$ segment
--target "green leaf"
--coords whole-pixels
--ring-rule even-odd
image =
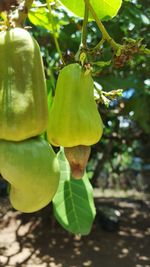
[[[51,23],[48,9],[45,7],[33,7],[30,11],[28,16],[31,23],[35,25],[35,26],[39,26],[45,28],[47,30],[52,31],[52,25]],[[55,26],[55,30],[58,32],[61,26],[61,25],[65,25],[68,24],[67,20],[65,20],[60,13],[58,13],[53,10],[52,13],[53,18]]]
[[[37,26],[40,26],[46,29],[51,31],[52,29],[52,27],[49,20],[49,17],[47,9],[44,6],[43,8],[31,9],[29,13],[29,19],[32,23],[33,24]]]
[[[81,180],[76,180],[70,177],[70,169],[69,164],[65,157],[64,152],[61,150],[58,154],[59,163],[60,163],[61,174],[60,183],[56,194],[53,200],[54,215],[58,222],[68,231],[75,234],[87,235],[90,232],[95,215],[95,210],[93,198],[93,190],[88,178],[86,174],[84,176]]]
[[[106,19],[111,18],[117,15],[119,9],[120,9],[122,2],[122,0],[89,0],[90,3],[94,9],[100,19]],[[60,3],[61,3],[72,12],[76,15],[83,18],[84,16],[84,9],[85,7],[84,0],[61,0]],[[93,20],[93,18],[90,14],[89,18]]]

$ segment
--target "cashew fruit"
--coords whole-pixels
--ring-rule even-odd
[[[94,87],[93,80],[90,74],[85,72],[79,64],[75,63],[67,66],[63,68],[60,72],[57,82],[56,88],[56,92],[52,106],[49,113],[49,117],[47,133],[48,138],[49,142],[55,146],[72,147],[80,145],[89,146],[96,143],[100,140],[103,130],[103,124],[100,116],[98,112],[96,104],[94,98]]]
[[[31,212],[37,211],[45,206],[51,201],[53,197],[56,192],[59,182],[59,164],[54,152],[49,144],[44,140],[37,137],[33,138],[19,142],[0,140],[0,172],[3,178],[7,180],[10,184],[10,201],[13,207],[18,210],[26,213]]]
[[[47,126],[48,115],[47,96],[44,72],[39,46],[36,41],[26,30],[19,28],[14,28],[9,30],[0,32],[0,139],[15,141],[19,141],[39,135],[44,132]]]
[[[76,179],[79,179],[83,177],[88,160],[90,155],[91,147],[87,146],[78,146],[74,147],[70,147],[64,148],[65,155],[69,163],[71,169],[72,177]]]

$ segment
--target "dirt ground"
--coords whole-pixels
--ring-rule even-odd
[[[29,214],[23,214],[12,209],[7,199],[2,197],[0,200],[0,266],[11,267],[82,267],[86,266],[99,267],[150,267],[150,229],[149,206],[148,201],[135,200],[116,198],[100,198],[96,200],[96,206],[98,207],[106,204],[109,206],[117,208],[121,213],[121,218],[119,230],[112,232],[104,231],[96,219],[90,235],[81,237],[72,235],[63,230],[52,217],[51,212],[51,208],[47,207],[37,213]]]

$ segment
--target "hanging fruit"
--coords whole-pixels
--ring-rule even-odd
[[[26,30],[19,28],[15,28],[0,32],[0,139],[19,141],[38,135],[45,131],[47,124],[48,113],[47,106],[47,97],[45,79],[42,61],[39,47],[35,39]]]
[[[49,113],[49,117],[48,128],[47,133],[49,142],[55,146],[72,147],[80,145],[86,146],[90,146],[98,142],[102,136],[103,128],[103,124],[100,116],[98,112],[96,104],[94,98],[94,87],[93,80],[90,74],[85,72],[79,64],[75,63],[67,66],[63,68],[60,72],[57,82],[56,88],[56,92],[52,106]]]
[[[48,204],[52,199],[57,189],[59,182],[59,168],[58,161],[56,157],[54,152],[49,144],[44,140],[38,137],[18,142],[0,140],[0,172],[4,179],[6,179],[11,184],[10,191],[10,202],[14,208],[23,212],[33,212],[38,210],[42,208]]]

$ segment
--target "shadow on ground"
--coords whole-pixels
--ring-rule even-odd
[[[51,208],[47,207],[39,212],[32,214],[25,214],[12,210],[7,199],[1,198],[0,203],[0,266],[13,267],[49,267],[82,267],[86,266],[99,267],[150,267],[150,261],[149,257],[150,253],[150,234],[149,213],[148,204],[142,201],[135,201],[127,199],[107,199],[99,198],[96,202],[97,206],[108,204],[109,206],[116,207],[121,213],[120,229],[116,232],[105,232],[96,220],[90,235],[81,237],[69,234],[58,225],[53,218]]]

